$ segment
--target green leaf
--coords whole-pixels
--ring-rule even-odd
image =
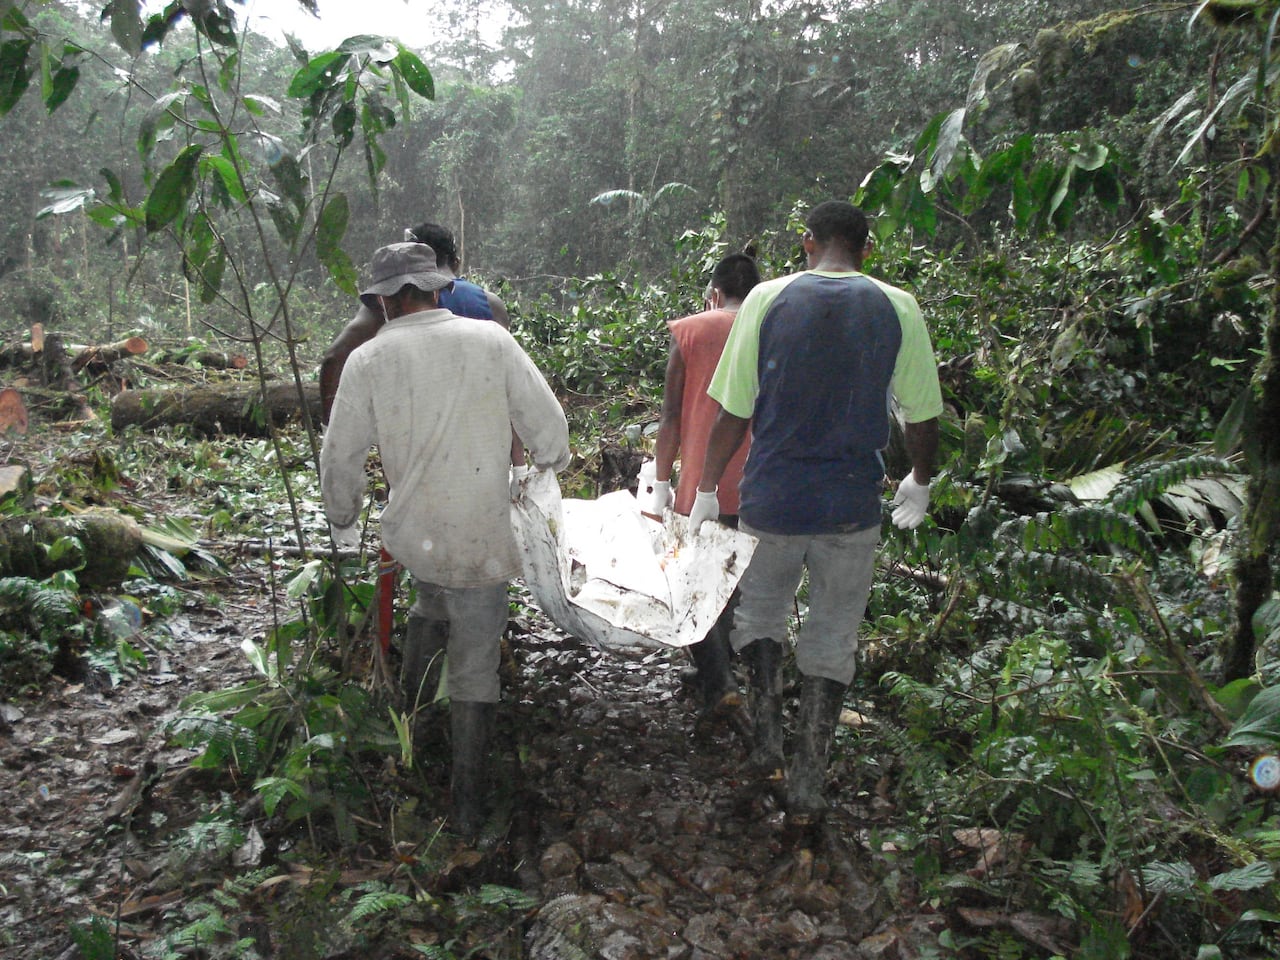
[[[202,166],[207,170],[216,174],[228,196],[236,202],[242,204],[247,202],[247,192],[234,163],[225,156],[217,155],[209,155],[202,158]]]
[[[137,141],[137,148],[140,155],[146,158],[154,148],[159,133],[172,127],[180,114],[172,109],[175,104],[184,105],[187,91],[175,91],[159,97],[146,112],[139,126]]]
[[[1270,885],[1274,879],[1274,871],[1268,862],[1259,860],[1240,868],[1216,875],[1210,878],[1209,883],[1210,888],[1216,891],[1242,891],[1262,889]]]
[[[340,192],[331,195],[322,210],[317,222],[316,239],[317,253],[322,261],[335,251],[341,249],[341,242],[345,234],[349,218],[349,207],[345,193]]]
[[[204,148],[200,145],[193,145],[184,149],[173,162],[159,176],[145,203],[146,228],[149,233],[157,232],[171,223],[185,211],[186,205],[195,188],[195,176],[199,159]]]
[[[0,44],[0,116],[4,116],[18,103],[30,82],[32,69],[28,62],[28,56],[32,43],[29,39],[12,39]]]
[[[305,800],[307,795],[303,786],[291,779],[283,777],[266,777],[255,781],[253,788],[263,797],[263,809],[268,816],[273,816],[280,800],[287,796],[292,796],[296,799]]]
[[[285,153],[270,167],[274,180],[281,190],[285,198],[291,202],[299,214],[305,209],[307,200],[306,191],[307,179],[296,157]]]
[[[1223,742],[1222,747],[1249,747],[1268,748],[1280,743],[1280,686],[1271,686],[1260,691],[1248,705]]]
[[[103,19],[110,19],[112,36],[120,47],[131,55],[136,56],[141,53],[142,48],[143,28],[140,10],[141,4],[140,0],[112,0],[103,11]]]
[[[308,98],[321,89],[332,85],[347,64],[348,56],[337,52],[329,52],[312,59],[294,75],[287,90],[289,96],[297,98]]]
[[[277,677],[265,651],[250,639],[246,637],[241,644],[241,648],[251,665],[261,674],[274,682]]]
[[[360,56],[366,55],[380,62],[390,62],[396,55],[397,46],[393,40],[381,35],[356,35],[346,39],[336,48],[338,53],[342,54]]]
[[[290,599],[296,600],[306,595],[310,590],[313,584],[318,581],[323,570],[324,560],[314,559],[305,564],[298,573],[287,582],[286,593]]]
[[[62,67],[53,73],[50,83],[44,93],[44,102],[48,112],[52,113],[68,99],[78,82],[80,74],[79,68],[75,66]]]
[[[432,75],[420,58],[408,50],[401,48],[399,53],[392,62],[393,68],[403,78],[405,83],[416,93],[426,99],[431,100],[435,99],[434,81]]]

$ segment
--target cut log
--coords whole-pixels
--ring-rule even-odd
[[[27,433],[29,425],[29,415],[19,392],[11,387],[0,390],[0,435],[6,435],[11,431],[22,436]]]
[[[18,464],[8,464],[0,467],[0,502],[4,501],[12,496],[18,503],[26,505],[29,501],[33,486],[32,478],[29,470],[26,466]]]
[[[143,544],[142,533],[136,522],[126,515],[106,510],[90,510],[72,517],[18,516],[0,521],[0,575],[25,577],[42,580],[61,570],[75,570],[79,586],[91,589],[107,589],[117,587],[127,578],[133,559]],[[75,538],[81,546],[64,550],[48,549],[62,538]]]
[[[269,435],[270,428],[301,419],[304,407],[315,422],[319,422],[320,412],[319,384],[314,381],[302,384],[302,399],[294,382],[269,383],[264,392],[260,383],[205,384],[177,386],[165,389],[127,390],[117,395],[111,403],[111,426],[118,431],[130,425],[152,430],[164,426],[188,426],[198,434],[209,435],[227,434],[258,437]]]
[[[246,355],[209,350],[192,351],[188,350],[164,349],[152,352],[147,359],[154,363],[180,365],[210,369],[233,370],[245,369],[249,364]]]
[[[91,346],[70,347],[74,354],[72,364],[74,370],[79,371],[86,367],[95,368],[104,368],[109,364],[128,356],[144,354],[148,348],[147,340],[139,337],[130,337],[114,343]]]

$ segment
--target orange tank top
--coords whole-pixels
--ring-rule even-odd
[[[735,316],[733,312],[721,309],[704,312],[667,322],[684,361],[685,376],[681,410],[680,470],[674,510],[688,516],[695,499],[710,430],[720,408],[718,403],[707,396],[707,390],[722,352]],[[739,486],[749,446],[748,437],[729,462],[718,484],[718,498],[722,514],[737,515],[739,507]]]

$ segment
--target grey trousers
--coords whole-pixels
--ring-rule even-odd
[[[508,618],[507,583],[465,588],[450,588],[415,579],[416,598],[411,611],[412,615],[449,623],[447,655],[447,689],[451,700],[482,702],[498,702],[500,693],[499,672],[501,640]]]
[[[856,667],[857,637],[870,592],[880,531],[877,526],[851,532],[808,535],[784,535],[761,532],[742,522],[740,528],[760,541],[739,584],[740,597],[730,641],[736,652],[755,640],[767,638],[786,643],[789,616],[806,567],[809,575],[809,609],[796,641],[796,663],[802,675],[824,677],[846,685],[852,682]]]

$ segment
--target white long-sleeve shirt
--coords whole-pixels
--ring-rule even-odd
[[[353,351],[344,366],[321,453],[321,484],[327,517],[335,527],[355,523],[366,492],[365,460],[371,446],[377,444],[391,492],[381,518],[382,545],[417,578],[447,587],[481,586],[509,579],[520,572],[520,560],[511,524],[509,474],[512,426],[538,466],[561,470],[570,462],[566,415],[537,368],[507,331],[493,322],[458,317],[440,308],[403,316],[385,324],[374,338]]]

